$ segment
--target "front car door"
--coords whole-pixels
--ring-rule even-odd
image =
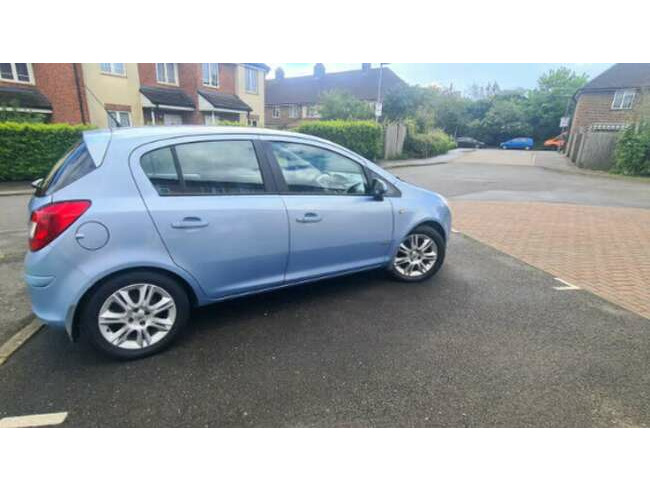
[[[288,241],[289,233],[285,207],[281,197],[273,193],[272,178],[264,160],[259,158],[252,138],[229,136],[225,138],[214,137],[184,138],[151,145],[135,152],[131,160],[131,168],[146,205],[174,262],[194,276],[208,297],[217,298],[269,288],[282,284],[288,257]]]
[[[378,266],[388,262],[388,254],[393,232],[393,211],[390,199],[379,201],[370,196],[370,173],[361,163],[333,148],[299,140],[275,140],[270,138],[265,141],[267,154],[274,169],[277,184],[287,209],[290,231],[290,253],[286,276],[286,282],[295,282],[312,278]]]

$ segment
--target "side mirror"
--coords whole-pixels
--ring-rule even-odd
[[[37,179],[32,182],[31,183],[31,187],[35,189],[39,189],[44,179],[42,178],[38,178],[40,179]]]
[[[374,199],[378,201],[382,201],[384,199],[384,195],[388,192],[388,188],[384,181],[377,179],[373,179],[371,189],[371,193]]]

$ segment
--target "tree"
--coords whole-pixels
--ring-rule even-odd
[[[541,142],[560,133],[559,123],[561,118],[567,110],[574,94],[587,82],[588,78],[585,74],[579,75],[565,66],[547,71],[538,79],[537,88],[529,92],[527,104],[527,120],[534,130],[532,134],[535,140]]]
[[[526,112],[524,104],[516,100],[510,99],[496,99],[478,125],[473,126],[481,132],[480,136],[488,145],[497,145],[501,142],[516,137],[526,136],[531,134],[532,129],[526,118]]]
[[[368,120],[373,119],[374,115],[373,109],[368,103],[358,99],[348,92],[340,91],[331,91],[322,95],[320,101],[320,113],[323,120]]]

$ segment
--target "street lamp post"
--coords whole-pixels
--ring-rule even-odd
[[[381,93],[383,73],[383,66],[389,63],[380,63],[379,71],[378,88],[377,101],[375,109],[375,116],[376,122],[379,122],[379,118],[381,117],[382,113],[382,93]]]

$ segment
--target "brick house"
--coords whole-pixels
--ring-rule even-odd
[[[623,63],[614,65],[596,77],[579,90],[575,97],[576,103],[570,128],[567,152],[575,160],[580,139],[585,133],[595,131],[620,131],[628,124],[633,123],[638,119],[642,112],[647,112],[650,108],[650,64],[636,63]]]
[[[281,67],[276,70],[275,79],[266,81],[266,108],[265,113],[266,125],[270,127],[281,128],[293,127],[306,120],[319,119],[318,105],[322,94],[329,91],[338,90],[347,92],[373,106],[377,101],[381,77],[381,97],[394,88],[407,84],[388,68],[372,68],[370,63],[364,63],[360,70],[331,73],[326,73],[324,65],[319,63],[314,66],[313,75],[297,77],[285,78]]]
[[[0,106],[6,110],[43,115],[49,122],[67,122],[76,124],[89,122],[89,118],[83,82],[83,76],[80,63],[0,63]]]
[[[89,123],[100,127],[119,126],[139,126],[149,124],[215,124],[220,120],[235,121],[257,126],[264,124],[264,79],[269,67],[260,63],[239,64],[233,63],[101,63],[66,64],[7,63],[0,65],[0,108],[43,114],[50,122]]]

